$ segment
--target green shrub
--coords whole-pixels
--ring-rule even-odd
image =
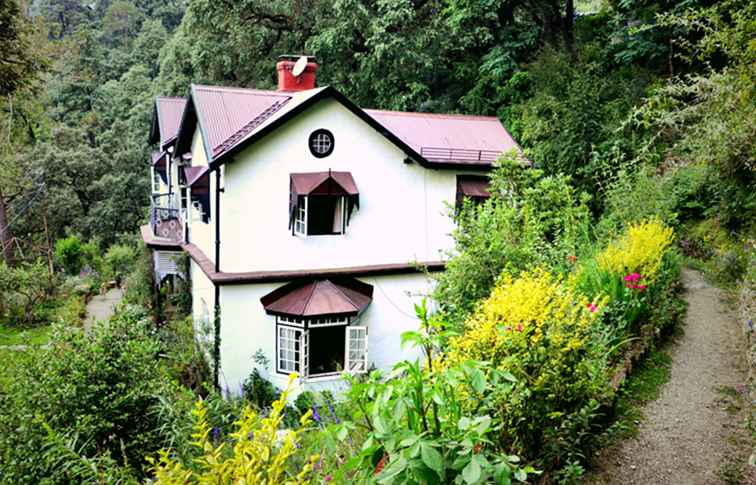
[[[70,483],[77,480],[70,474],[71,460],[46,460],[45,451],[53,447],[63,451],[67,449],[83,460],[103,463],[112,460],[129,475],[141,477],[145,453],[151,453],[166,445],[171,436],[172,423],[161,422],[156,410],[162,399],[171,399],[172,388],[165,384],[166,379],[158,361],[159,343],[151,334],[151,323],[142,310],[128,308],[111,320],[108,325],[96,326],[88,336],[82,330],[59,327],[49,347],[30,350],[29,358],[17,367],[15,378],[0,397],[0,476],[12,483]],[[60,440],[75,440],[75,445],[60,447]]]
[[[242,387],[243,395],[246,401],[256,408],[261,410],[268,409],[280,396],[280,390],[274,386],[271,382],[264,378],[257,369],[254,369],[244,382]]]
[[[64,272],[70,275],[78,275],[84,263],[84,253],[81,241],[77,235],[71,235],[67,237],[57,240],[55,244],[55,259],[57,264],[62,268]]]
[[[572,187],[568,178],[562,176],[544,177],[542,172],[523,165],[520,159],[504,157],[493,176],[491,198],[481,206],[467,205],[456,217],[458,225],[454,232],[455,249],[445,271],[438,275],[438,284],[434,292],[434,300],[438,301],[447,321],[456,327],[460,327],[477,302],[486,297],[503,271],[514,274],[536,265],[547,266],[561,272],[569,271],[577,257],[589,243],[589,213],[587,207]]]
[[[137,258],[137,251],[133,247],[126,245],[120,245],[116,244],[109,248],[104,257],[104,272],[107,277],[114,280],[120,286],[121,282],[125,279],[134,268]]]
[[[33,263],[22,263],[10,269],[4,262],[0,262],[0,318],[4,323],[13,324],[34,325],[48,320],[54,310],[53,289],[58,280],[50,274],[47,265],[41,261]]]

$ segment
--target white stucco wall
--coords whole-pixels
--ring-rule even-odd
[[[212,339],[206,338],[212,336],[212,330],[208,336],[207,327],[211,330],[213,329],[214,315],[214,286],[197,264],[190,260],[190,271],[192,298],[192,318],[194,323],[195,337],[200,342],[204,342],[208,348],[208,358],[212,353]],[[202,303],[206,304],[207,314],[205,314],[205,309]]]
[[[252,356],[260,349],[269,361],[269,370],[258,369],[277,386],[284,388],[288,376],[276,373],[275,334],[276,323],[275,317],[266,314],[260,300],[262,296],[279,287],[285,283],[221,286],[221,349],[222,387],[232,393],[240,393],[242,384],[256,366]],[[398,361],[404,358],[414,358],[417,354],[413,348],[401,349],[400,336],[403,331],[418,329],[419,322],[415,316],[414,305],[430,292],[432,282],[421,273],[359,278],[357,279],[374,286],[373,300],[356,325],[368,326],[368,360],[370,365],[380,369],[389,369]],[[337,390],[343,387],[343,380],[339,377],[309,379],[304,388],[315,390]]]
[[[210,216],[209,223],[204,223],[198,213],[190,208],[187,224],[189,229],[189,237],[191,242],[200,248],[211,261],[215,261],[215,224],[213,219],[215,215],[215,175],[212,173],[208,175],[210,178],[209,195],[209,204]],[[192,166],[207,166],[208,164],[203,139],[198,128],[193,135],[192,150]],[[191,189],[189,189],[188,197],[191,202]]]
[[[445,203],[455,201],[457,171],[427,169],[415,164],[404,164],[404,153],[335,100],[323,100],[240,154],[226,166],[225,190],[221,198],[221,269],[227,272],[324,268],[437,260],[441,259],[441,251],[452,246],[451,232],[454,227]],[[355,211],[345,235],[294,237],[288,227],[290,173],[328,171],[351,171],[360,194],[360,209]],[[334,134],[335,148],[331,155],[320,159],[313,156],[308,147],[308,136],[317,128],[326,128]]]

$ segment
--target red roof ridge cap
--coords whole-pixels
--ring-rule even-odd
[[[368,113],[380,113],[388,115],[400,116],[431,117],[461,119],[475,119],[488,120],[500,122],[497,116],[475,115],[452,113],[440,113],[418,112],[388,110],[374,109],[364,109]]]
[[[226,86],[205,85],[199,84],[194,84],[192,85],[196,90],[209,91],[234,91],[241,92],[252,95],[274,96],[290,98],[292,93],[281,92],[273,90],[265,90],[253,88],[249,88]]]

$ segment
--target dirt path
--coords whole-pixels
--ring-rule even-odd
[[[96,295],[91,299],[87,305],[86,310],[87,315],[84,322],[84,328],[86,332],[89,332],[94,324],[99,321],[107,321],[114,315],[115,308],[121,300],[123,296],[123,291],[119,288],[114,288],[109,290],[103,295]]]
[[[734,437],[742,434],[743,420],[725,399],[745,382],[744,340],[737,322],[721,301],[721,292],[704,281],[700,273],[692,270],[683,270],[683,280],[689,305],[683,330],[684,334],[671,348],[672,365],[670,381],[663,388],[660,397],[644,408],[645,419],[640,425],[638,436],[602,453],[598,460],[599,471],[591,483],[633,485],[669,484],[694,485],[727,483],[721,479],[721,472],[733,455],[741,452],[734,443]]]

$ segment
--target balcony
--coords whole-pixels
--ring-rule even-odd
[[[175,194],[158,194],[151,197],[150,220],[150,227],[154,236],[165,241],[180,244],[184,238],[184,219]]]

